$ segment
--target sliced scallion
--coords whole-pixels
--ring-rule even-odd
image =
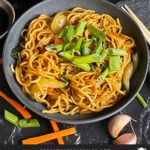
[[[110,72],[119,71],[120,69],[120,63],[121,59],[120,61],[120,56],[110,56],[109,59],[109,70]]]
[[[63,38],[65,35],[67,31],[68,27],[67,25],[66,27],[64,27],[62,31],[61,31],[57,37],[59,38]]]
[[[28,128],[31,127],[29,128],[34,127],[40,127],[40,124],[37,119],[28,119],[30,120],[21,119],[21,121],[20,119],[18,123],[21,128]]]
[[[91,69],[90,65],[88,64],[78,64],[72,63],[74,64],[78,67],[85,71],[90,71]]]
[[[74,29],[70,24],[67,29],[66,34],[65,33],[64,37],[67,42],[71,42],[73,38],[74,34]]]
[[[73,63],[78,64],[87,64],[91,63],[98,62],[101,56],[97,54],[90,54],[92,55],[80,56],[76,57],[73,59]]]
[[[83,56],[91,54],[90,53],[90,49],[88,48],[92,43],[93,40],[91,39],[90,39],[86,40],[86,41],[82,43],[81,48],[81,55]]]
[[[90,33],[91,32],[96,38],[98,38],[102,41],[104,42],[106,40],[106,36],[105,33],[101,31],[101,30],[96,27],[95,27],[91,24],[88,29]]]
[[[75,29],[75,35],[78,36],[82,36],[86,25],[86,22],[84,21],[80,21],[77,25]]]
[[[79,51],[82,43],[82,38],[79,38],[76,43],[74,49]]]
[[[87,47],[86,46],[84,43],[81,48],[81,55],[83,56],[91,54],[90,53],[90,49]]]
[[[101,74],[101,76],[104,80],[105,79],[109,72],[108,66],[106,69],[105,67],[105,69]]]
[[[137,98],[144,108],[148,108],[148,105],[140,94],[138,93],[136,97],[137,97]]]
[[[5,120],[6,120],[12,124],[16,126],[18,126],[18,124],[19,118],[17,116],[10,112],[6,110],[4,110],[4,116]]]
[[[67,43],[64,47],[63,51],[72,51],[73,50],[75,46],[74,43]]]
[[[108,52],[108,55],[117,55],[122,56],[126,55],[126,51],[122,49],[109,48],[105,50],[109,51]]]
[[[97,54],[101,53],[102,49],[103,49],[102,45],[102,41],[100,39],[99,41],[95,48],[92,52],[93,53],[97,53]]]
[[[56,50],[58,52],[62,51],[64,46],[63,44],[58,44],[60,45],[50,45],[45,47],[45,48],[47,51],[51,51]]]
[[[70,61],[72,61],[74,57],[71,53],[66,51],[67,52],[61,52],[57,54],[59,55],[66,59]]]
[[[98,62],[99,62],[99,64],[103,63],[103,62],[107,56],[107,52],[108,53],[106,50],[103,50],[100,54],[100,58]]]
[[[92,44],[93,40],[91,39],[87,39],[83,44],[87,47],[88,47]]]

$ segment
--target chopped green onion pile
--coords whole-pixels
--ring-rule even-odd
[[[82,36],[86,25],[86,22],[84,21],[82,21],[78,23],[76,28],[75,31],[75,35],[78,36]]]
[[[120,56],[110,56],[109,59],[109,70],[110,72],[119,71],[120,69]]]
[[[102,31],[98,28],[91,24],[87,27],[86,21],[82,20],[75,25],[77,26],[71,25],[66,25],[63,29],[57,36],[57,38],[62,38],[64,42],[63,44],[56,44],[58,45],[53,44],[45,47],[47,51],[55,51],[60,56],[65,59],[65,60],[70,62],[77,67],[85,71],[90,71],[91,69],[94,70],[95,66],[96,65],[100,67],[101,67],[101,63],[105,67],[101,69],[104,71],[100,75],[104,80],[108,74],[109,76],[109,73],[115,72],[120,70],[121,61],[121,57],[125,55],[126,51],[122,49],[111,48],[105,49],[106,48],[102,45],[105,45],[106,39],[106,32]],[[87,40],[83,37],[85,29],[89,31],[89,36]],[[105,62],[106,57],[107,58],[107,62]]]

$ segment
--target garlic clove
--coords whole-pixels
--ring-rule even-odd
[[[127,133],[123,134],[117,138],[117,139],[113,141],[113,144],[136,144],[137,138],[135,134],[136,133]]]
[[[117,115],[113,117],[112,117],[108,123],[108,130],[111,136],[115,138],[118,137],[119,134],[124,127],[130,122],[132,118],[128,115]]]

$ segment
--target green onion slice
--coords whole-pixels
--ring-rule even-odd
[[[120,61],[120,56],[110,56],[109,59],[109,70],[110,72],[119,71],[120,69],[120,63],[121,59]]]
[[[82,36],[86,25],[86,22],[84,21],[80,21],[77,25],[77,27],[75,29],[75,35],[78,36]]]
[[[28,119],[30,120],[21,119],[21,121],[20,119],[18,123],[21,128],[31,128],[32,126],[32,128],[36,127],[40,127],[40,124],[38,120],[36,119]]]
[[[19,118],[17,116],[10,112],[6,110],[4,110],[4,116],[5,120],[6,120],[12,124],[18,127],[18,122]]]

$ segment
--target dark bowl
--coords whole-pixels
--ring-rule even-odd
[[[143,36],[139,28],[135,22],[125,13],[119,8],[113,4],[104,0],[48,0],[40,3],[36,5],[27,11],[18,19],[10,30],[4,45],[3,54],[3,60],[4,64],[3,65],[6,78],[9,85],[12,90],[18,99],[26,106],[31,110],[37,114],[45,118],[50,119],[56,120],[58,122],[70,124],[81,124],[90,123],[102,120],[107,118],[115,114],[128,105],[134,98],[137,93],[141,88],[144,82],[147,71],[148,61],[148,55],[147,46]],[[45,106],[32,100],[29,96],[23,93],[20,86],[16,81],[14,76],[10,69],[10,64],[14,64],[15,60],[10,56],[13,48],[18,44],[20,37],[20,31],[24,28],[26,24],[38,15],[42,13],[45,13],[49,15],[52,15],[60,11],[74,8],[75,7],[82,7],[88,9],[92,9],[99,13],[105,13],[109,14],[115,18],[117,17],[120,18],[121,23],[123,27],[123,33],[124,33],[134,38],[136,41],[137,47],[136,45],[135,51],[138,51],[140,58],[140,62],[136,71],[133,76],[131,80],[131,85],[129,93],[117,103],[117,104],[110,108],[97,113],[87,114],[82,115],[78,114],[71,116],[72,115],[66,116],[58,113],[54,114],[42,114],[42,110],[46,108]],[[136,109],[136,107],[132,110]]]
[[[0,8],[1,8],[6,12],[8,16],[6,17],[9,17],[4,19],[8,19],[8,25],[5,26],[8,26],[5,31],[1,34],[0,35],[0,39],[2,39],[7,33],[9,29],[15,20],[15,12],[13,6],[6,0],[1,0],[0,3]]]

